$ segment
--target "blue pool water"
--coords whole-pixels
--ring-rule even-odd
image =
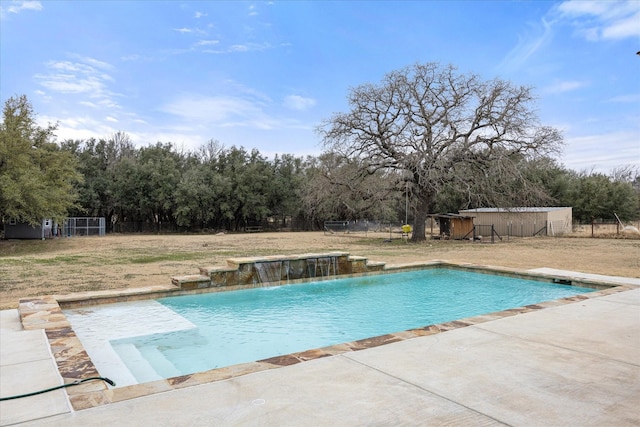
[[[541,302],[593,291],[591,289],[453,270],[435,269],[309,283],[167,298],[156,300],[196,326],[178,331],[112,340],[111,345],[139,381],[143,381],[146,374],[137,372],[139,364],[129,362],[132,349],[144,358],[160,377],[177,376],[385,334]]]

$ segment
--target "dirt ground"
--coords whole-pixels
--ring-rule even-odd
[[[198,273],[201,266],[226,265],[226,259],[241,256],[258,256],[342,251],[389,264],[397,264],[431,260],[444,260],[523,269],[546,267],[600,274],[640,277],[640,239],[601,238],[551,237],[513,238],[493,244],[462,241],[447,241],[431,240],[418,244],[404,241],[397,236],[383,233],[325,234],[321,232],[305,232],[291,233],[272,233],[199,235],[109,235],[102,237],[84,237],[64,238],[41,241],[0,241],[0,309],[15,308],[20,298],[39,295],[72,293],[79,291],[127,288],[170,283],[170,277]]]

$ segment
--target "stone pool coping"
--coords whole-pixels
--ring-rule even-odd
[[[157,393],[223,380],[248,374],[291,365],[311,360],[365,349],[422,336],[432,335],[451,330],[551,307],[563,305],[634,289],[634,286],[588,280],[583,278],[536,273],[499,267],[436,260],[427,262],[388,266],[377,273],[363,273],[344,275],[339,277],[355,277],[372,274],[388,273],[437,268],[453,268],[467,271],[559,283],[571,283],[578,286],[594,288],[594,292],[452,321],[330,346],[192,374],[117,388],[109,388],[102,382],[89,382],[65,389],[74,410],[80,410]],[[100,376],[97,370],[64,314],[62,308],[155,298],[169,296],[237,289],[242,287],[199,289],[186,291],[172,285],[110,291],[86,292],[61,296],[54,295],[20,300],[19,309],[20,318],[24,329],[44,329],[53,356],[65,384],[84,378]]]

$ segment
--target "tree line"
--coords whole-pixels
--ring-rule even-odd
[[[326,150],[318,156],[299,157],[288,153],[268,158],[255,149],[228,147],[212,139],[193,151],[185,151],[169,142],[137,147],[123,131],[109,137],[55,142],[55,126],[39,127],[27,96],[13,97],[5,102],[0,130],[0,219],[5,222],[10,219],[36,224],[43,218],[61,219],[72,216],[106,217],[109,231],[157,231],[240,230],[253,225],[300,230],[321,229],[324,221],[368,219],[399,224],[408,221],[423,239],[425,215],[483,207],[538,206],[572,206],[575,221],[610,220],[616,214],[623,220],[640,219],[640,178],[636,167],[624,167],[605,174],[589,171],[573,172],[553,159],[562,141],[558,131],[538,124],[532,112],[530,89],[498,80],[487,82],[436,64],[419,64],[388,74],[380,84],[355,87],[349,95],[350,111],[329,118],[317,128]]]

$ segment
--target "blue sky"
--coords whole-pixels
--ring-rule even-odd
[[[234,145],[257,149],[264,155],[287,153],[302,156],[323,151],[315,127],[334,112],[347,111],[348,90],[363,83],[379,83],[387,72],[422,61],[456,65],[461,72],[474,72],[486,79],[503,78],[519,85],[534,86],[541,123],[562,129],[566,144],[560,162],[570,169],[606,172],[625,165],[640,167],[640,55],[640,1],[369,1],[290,1],[256,2],[230,1],[1,1],[0,91],[3,103],[10,96],[27,94],[41,123],[58,123],[57,139],[107,138],[119,130],[127,133],[138,147],[168,141],[185,150],[195,149],[213,138],[228,147]]]

